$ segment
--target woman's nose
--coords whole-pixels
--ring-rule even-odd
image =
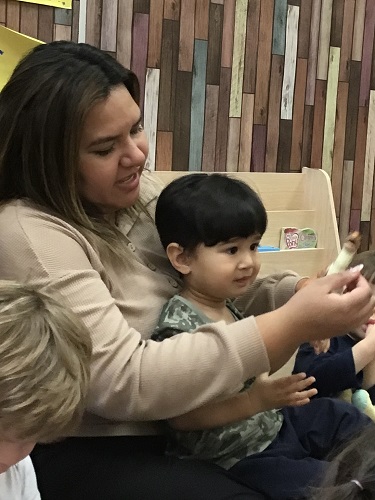
[[[140,148],[136,141],[130,139],[127,143],[123,154],[121,158],[121,164],[125,167],[136,165],[144,165],[146,159],[146,155],[144,151]]]

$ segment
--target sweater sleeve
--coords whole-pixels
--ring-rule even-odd
[[[95,269],[83,248],[78,235],[69,227],[33,216],[23,223],[10,211],[0,219],[0,230],[2,237],[0,243],[0,278],[28,281],[60,295],[80,317],[91,333],[93,345],[90,393],[88,403],[88,411],[105,418],[120,421],[141,421],[165,419],[187,412],[219,396],[227,396],[239,390],[244,381],[269,369],[268,357],[254,317],[248,318],[230,325],[220,322],[204,326],[194,336],[184,333],[160,343],[148,339],[127,322],[126,311],[128,307],[137,308],[130,297],[120,310],[110,291],[111,284],[104,281],[105,273],[98,262]],[[142,287],[142,283],[134,283],[129,269],[128,286]],[[150,314],[150,308],[137,310],[137,314],[146,316]],[[144,295],[152,293],[145,287]]]
[[[297,354],[293,373],[305,372],[309,376],[314,376],[316,380],[313,386],[318,390],[317,397],[331,397],[346,389],[357,389],[361,387],[363,376],[362,371],[356,375],[352,351],[350,347],[343,350],[337,350],[337,339],[332,339],[332,345],[327,353],[315,354],[313,347],[309,343],[302,344]]]
[[[295,293],[295,287],[300,278],[297,274],[292,271],[286,271],[281,273],[277,273],[259,278],[253,283],[242,297],[234,301],[235,306],[246,316],[255,315],[260,315],[280,307],[286,303]]]

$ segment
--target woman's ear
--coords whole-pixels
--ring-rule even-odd
[[[177,243],[173,242],[168,245],[166,249],[166,252],[170,262],[175,269],[181,274],[186,275],[190,273],[190,257],[187,251],[181,246]]]

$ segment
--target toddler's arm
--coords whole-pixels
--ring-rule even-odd
[[[373,359],[370,363],[366,365],[366,366],[363,370],[363,380],[362,387],[367,390],[374,386],[375,384],[375,359]]]
[[[363,380],[362,387],[367,390],[375,384],[375,324],[367,327],[366,337],[355,345],[352,349],[353,353],[353,357],[355,365],[356,373],[363,369]]]
[[[375,385],[375,364],[373,361],[375,357],[375,326],[372,326],[373,332],[368,334],[364,339],[353,345],[353,341],[349,337],[336,338],[332,339],[332,348],[327,353],[318,355],[315,354],[312,346],[306,343],[301,346],[297,354],[294,371],[298,372],[303,371],[309,375],[315,377],[316,381],[315,385],[321,397],[333,396],[342,391],[349,388],[358,388],[362,387],[366,389]],[[363,369],[363,378],[358,375]]]
[[[373,330],[367,333],[366,337],[353,346],[352,350],[355,368],[356,373],[364,369],[370,362],[374,360],[375,354],[375,326],[368,328]]]
[[[301,406],[307,404],[317,392],[317,389],[307,389],[316,380],[312,377],[307,377],[303,372],[277,379],[269,378],[268,374],[262,374],[253,383],[250,388],[234,395],[230,398],[209,403],[201,407],[179,416],[168,420],[170,426],[176,430],[187,431],[210,429],[227,425],[243,420],[263,411],[280,408],[286,406]]]

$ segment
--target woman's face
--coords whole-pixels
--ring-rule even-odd
[[[138,200],[140,184],[140,178],[148,153],[148,142],[142,126],[140,110],[125,86],[119,85],[112,90],[107,98],[93,106],[88,114],[84,124],[79,151],[79,191],[82,198],[94,204],[104,213],[110,213],[119,209],[132,206]]]

